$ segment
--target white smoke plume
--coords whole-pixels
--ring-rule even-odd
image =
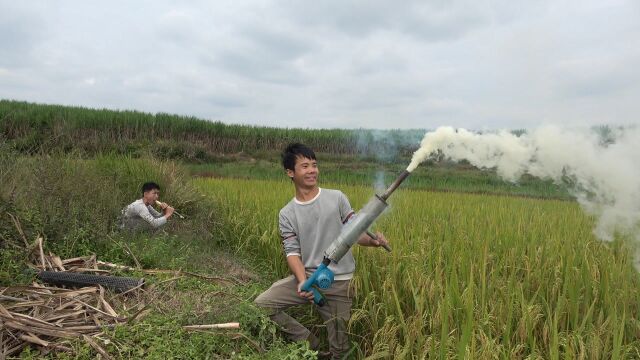
[[[377,171],[376,174],[374,186],[376,193],[380,193],[384,191],[385,189],[385,173],[382,171]]]
[[[592,130],[569,130],[554,126],[546,126],[519,137],[507,131],[495,133],[479,134],[462,129],[442,127],[425,135],[407,170],[411,172],[422,162],[438,152],[446,158],[456,161],[465,159],[478,168],[495,168],[501,178],[515,182],[525,173],[544,179],[551,179],[557,183],[569,181],[573,193],[585,211],[597,217],[597,224],[594,232],[598,238],[608,241],[612,240],[616,231],[640,240],[640,129],[635,127],[617,131],[606,142]]]

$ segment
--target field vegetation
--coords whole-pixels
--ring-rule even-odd
[[[573,199],[565,184],[558,185],[549,180],[542,180],[527,176],[514,183],[506,182],[491,171],[479,171],[471,166],[462,164],[429,162],[426,166],[416,169],[413,176],[403,183],[403,188],[441,192],[459,192],[485,194],[499,194],[525,197],[569,200]],[[318,157],[321,167],[323,181],[345,185],[357,185],[379,189],[389,184],[406,168],[406,163],[378,163],[340,159],[333,159],[325,154],[319,154]],[[266,159],[243,159],[205,164],[189,164],[185,166],[193,176],[201,177],[253,179],[285,182],[289,179],[283,176],[284,171],[277,157]]]
[[[251,303],[255,296],[288,271],[282,253],[277,226],[278,211],[293,195],[293,188],[280,169],[278,152],[286,142],[302,141],[319,150],[321,186],[345,191],[356,210],[403,169],[423,133],[392,132],[260,128],[224,124],[171,115],[33,104],[1,100],[0,105],[0,286],[27,284],[35,279],[27,269],[28,245],[40,234],[45,238],[46,249],[64,258],[95,254],[102,260],[147,268],[179,269],[243,280],[226,286],[197,278],[170,279],[170,275],[149,277],[149,284],[171,283],[145,319],[113,330],[107,350],[116,358],[220,358],[313,359],[316,355],[303,344],[286,344],[278,335],[276,327]],[[391,207],[374,226],[392,241],[393,252],[356,247],[355,309],[350,325],[353,358],[584,359],[640,359],[640,277],[633,267],[625,238],[603,244],[592,235],[594,220],[584,214],[565,187],[527,177],[517,184],[504,183],[491,171],[479,171],[463,163],[430,162],[418,168],[391,199]],[[161,183],[161,197],[187,216],[185,220],[173,219],[163,233],[124,233],[116,230],[120,208],[139,197],[139,186],[150,179]],[[241,321],[241,334],[232,338],[222,333],[185,333],[181,325],[223,322]],[[323,326],[309,306],[293,310],[315,333],[323,334]],[[74,354],[50,353],[49,358],[95,359],[90,346],[73,342]],[[38,358],[42,355],[26,347],[21,358]]]
[[[101,156],[91,159],[49,155],[23,156],[10,149],[6,144],[0,144],[0,260],[0,287],[31,284],[36,275],[28,268],[30,245],[39,236],[44,236],[45,252],[52,252],[63,259],[94,254],[99,260],[147,269],[181,270],[230,279],[231,283],[218,283],[199,278],[176,278],[171,274],[150,275],[125,273],[120,275],[146,278],[148,286],[161,285],[163,290],[149,301],[149,314],[137,322],[119,327],[108,333],[111,343],[103,346],[111,355],[120,359],[144,358],[148,359],[189,358],[227,359],[239,355],[247,359],[281,359],[312,358],[314,353],[301,344],[287,344],[275,336],[276,328],[250,301],[267,285],[257,274],[264,271],[248,261],[247,256],[229,256],[233,249],[229,240],[223,237],[225,226],[213,198],[205,198],[191,184],[189,174],[177,163],[152,159],[135,159],[125,156]],[[131,233],[118,230],[118,219],[123,206],[140,197],[139,189],[142,183],[151,179],[156,180],[162,188],[162,199],[172,204],[188,217],[184,220],[172,220],[162,233]],[[181,329],[183,325],[225,322],[240,321],[243,328],[237,338],[215,333],[188,333]],[[78,359],[94,359],[97,354],[83,341],[72,341],[67,345],[73,348],[73,353],[49,353],[47,358]],[[44,357],[37,351],[26,346],[19,358],[27,359]],[[118,310],[122,316],[132,315],[136,308]]]
[[[357,264],[355,310],[350,327],[359,358],[412,358],[591,359],[636,358],[640,356],[640,305],[637,300],[640,295],[640,279],[632,264],[629,249],[620,241],[604,245],[590,233],[594,222],[573,202],[452,193],[439,193],[403,189],[394,194],[390,210],[375,226],[393,242],[393,254],[366,248],[355,248]],[[292,196],[291,184],[281,182],[256,180],[200,179],[194,182],[206,194],[219,200],[230,231],[238,242],[235,246],[238,252],[250,252],[272,270],[272,280],[284,276],[288,271],[282,257],[275,220],[279,210]],[[373,188],[329,183],[326,187],[339,187],[347,194],[356,210],[373,194]]]
[[[7,147],[20,154],[54,154],[85,158],[103,155],[124,155],[131,158],[151,158],[177,161],[187,166],[191,175],[202,176],[281,180],[282,170],[279,164],[279,151],[289,142],[298,141],[312,146],[320,156],[327,180],[351,185],[376,186],[387,182],[405,167],[424,134],[424,130],[387,130],[383,131],[330,129],[285,129],[232,125],[167,114],[150,114],[132,111],[99,110],[55,105],[46,105],[0,100],[0,135]],[[444,162],[430,163],[428,168],[417,168],[418,174],[404,185],[409,188],[443,191],[508,194],[522,196],[564,199],[573,199],[566,186],[527,177],[515,184],[503,181],[492,171],[480,171],[468,165]]]
[[[396,130],[386,131],[330,129],[272,128],[241,125],[230,125],[189,117],[159,113],[151,114],[134,111],[101,110],[55,105],[44,105],[13,101],[0,100],[0,132],[18,151],[30,153],[42,149],[47,151],[58,150],[66,152],[73,150],[88,155],[104,152],[139,155],[150,153],[157,157],[200,162],[214,160],[222,155],[243,152],[268,152],[283,148],[288,142],[299,141],[315,148],[318,152],[365,157],[374,157],[378,154],[410,154],[424,134],[424,130]]]

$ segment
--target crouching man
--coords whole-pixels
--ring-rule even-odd
[[[156,211],[153,207],[157,202],[160,191],[160,186],[153,182],[148,182],[142,185],[142,198],[137,200],[125,207],[122,211],[122,217],[121,228],[131,230],[152,229],[156,229],[166,224],[168,219],[174,214],[174,208],[165,203],[159,203],[163,213]]]
[[[254,300],[257,305],[267,310],[272,320],[277,323],[288,338],[293,341],[309,341],[311,349],[318,350],[320,341],[306,328],[292,317],[284,312],[286,308],[296,305],[313,303],[313,293],[301,291],[301,286],[323,259],[324,252],[339,235],[342,228],[354,215],[348,199],[341,191],[317,187],[319,170],[314,152],[303,144],[291,144],[282,153],[282,163],[295,188],[295,196],[279,213],[279,227],[288,266],[292,275],[275,283]],[[328,267],[335,273],[335,281],[330,288],[324,291],[326,303],[323,307],[316,307],[326,325],[331,358],[336,359],[343,358],[348,352],[350,346],[346,327],[350,317],[353,294],[350,291],[350,284],[355,268],[354,258],[350,250],[337,264],[332,264]],[[382,234],[378,234],[378,241],[363,233],[357,244],[365,246],[381,246],[388,243]],[[319,353],[325,356],[330,354]]]

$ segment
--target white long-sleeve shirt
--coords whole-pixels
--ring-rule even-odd
[[[128,229],[158,228],[166,223],[167,219],[150,205],[146,205],[142,199],[138,199],[126,207],[122,211],[122,222],[121,227]]]

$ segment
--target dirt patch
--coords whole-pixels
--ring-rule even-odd
[[[256,281],[259,279],[258,275],[245,267],[242,264],[235,260],[233,256],[227,253],[218,253],[211,258],[212,266],[217,272],[222,274],[226,277],[237,280],[241,282],[247,282]]]

